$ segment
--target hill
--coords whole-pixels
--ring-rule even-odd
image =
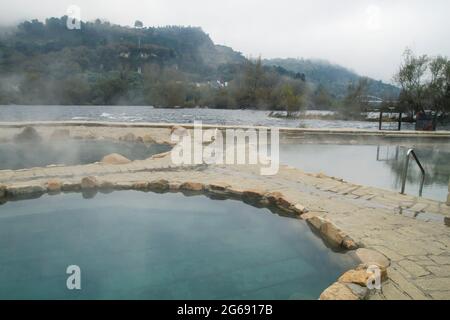
[[[207,74],[214,70],[218,65],[228,63],[241,63],[246,60],[241,54],[223,46],[216,46],[207,34],[203,32],[201,28],[172,26],[152,28],[133,28],[114,25],[98,20],[94,22],[81,22],[81,30],[69,30],[66,26],[67,17],[60,18],[49,18],[44,23],[37,20],[27,21],[19,25],[14,33],[3,36],[0,43],[1,55],[0,71],[4,72],[20,70],[26,68],[26,60],[30,58],[42,58],[48,54],[62,53],[70,49],[75,62],[85,69],[109,71],[128,60],[128,66],[136,68],[140,65],[147,63],[156,63],[168,66],[173,66],[192,73]],[[98,55],[94,55],[92,51],[97,51]]]
[[[82,22],[79,30],[68,30],[66,17],[46,19],[44,23],[37,20],[26,21],[13,28],[0,30],[0,104],[44,104],[79,105],[151,105],[159,107],[188,107],[205,106],[215,108],[249,108],[278,110],[287,108],[292,111],[304,108],[334,108],[346,94],[348,84],[359,79],[358,75],[344,68],[324,62],[290,59],[262,60],[250,61],[231,48],[215,44],[201,28],[176,26],[135,28],[116,25],[98,20],[91,22]],[[370,79],[370,93],[379,96],[390,96],[399,89]]]
[[[293,72],[297,72],[305,74],[306,80],[311,83],[316,87],[322,86],[332,95],[337,98],[341,98],[345,96],[349,83],[356,83],[361,76],[346,68],[335,64],[332,64],[324,60],[302,59],[297,59],[290,58],[286,59],[273,59],[263,60],[263,65],[274,66],[279,66]],[[384,97],[396,97],[399,93],[399,89],[395,86],[378,81],[373,79],[369,79],[369,94],[383,98]]]
[[[282,87],[288,83],[296,94],[304,93],[304,80],[297,74],[281,68],[263,67],[260,62],[249,61],[239,53],[228,47],[214,44],[210,37],[201,28],[172,26],[163,27],[131,28],[100,21],[82,22],[80,29],[72,30],[67,29],[67,17],[46,19],[45,23],[37,20],[23,22],[14,29],[9,28],[0,36],[0,104],[95,104],[152,105],[162,107],[186,107],[205,106],[221,108],[259,108],[276,109],[282,106]]]

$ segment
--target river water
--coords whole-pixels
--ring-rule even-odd
[[[144,106],[0,106],[0,120],[5,122],[28,121],[68,121],[72,120],[95,121],[128,122],[192,123],[196,121],[201,121],[205,124],[232,125],[255,125],[277,127],[316,128],[352,128],[374,130],[378,130],[378,122],[356,121],[301,119],[284,119],[269,117],[270,111],[246,110],[193,109],[160,109]],[[389,124],[385,123],[384,129],[396,129],[397,123]],[[413,124],[403,123],[403,130],[413,130]],[[309,114],[330,114],[326,111],[308,111]]]

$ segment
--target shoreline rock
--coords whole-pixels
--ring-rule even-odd
[[[119,164],[127,164],[131,162],[133,162],[132,161],[125,157],[117,153],[114,153],[104,156],[100,162],[106,164],[118,165]]]
[[[360,298],[355,294],[353,292],[349,287],[342,283],[336,282],[323,291],[319,298],[319,300],[360,300]]]
[[[97,188],[98,184],[97,178],[93,176],[90,176],[82,178],[81,183],[81,189],[84,190],[94,189]]]
[[[50,180],[46,183],[47,189],[49,193],[58,193],[60,192],[62,188],[62,182],[56,179],[51,179],[53,180]]]

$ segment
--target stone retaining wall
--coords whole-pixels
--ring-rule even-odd
[[[165,144],[172,144],[171,135],[175,127],[190,131],[195,127],[191,124],[147,123],[119,123],[76,121],[64,121],[60,122],[24,122],[10,123],[0,122],[0,142],[6,142],[10,141],[25,128],[34,128],[43,138],[48,140],[65,138],[99,140],[105,139],[110,140],[120,140],[128,142],[139,142]],[[280,128],[280,142],[284,144],[309,143],[349,144],[396,145],[415,146],[431,144],[441,144],[450,147],[450,132],[426,132],[404,131],[399,132],[389,131],[378,131],[351,129],[314,129],[292,128]],[[268,130],[272,128],[266,127],[233,126],[213,125],[203,125],[204,129],[216,129],[220,130],[233,129],[243,129]]]

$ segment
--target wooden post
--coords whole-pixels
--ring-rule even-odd
[[[400,112],[399,115],[398,127],[398,131],[401,131],[402,119],[402,112]]]

